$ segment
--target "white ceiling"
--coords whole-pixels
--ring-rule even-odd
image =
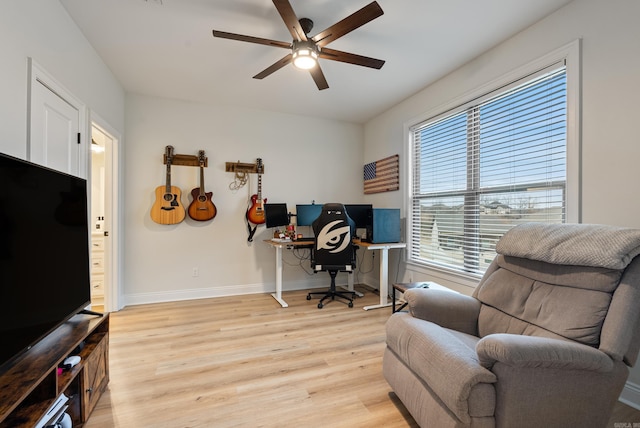
[[[330,89],[319,91],[308,73],[289,65],[260,81],[251,77],[287,54],[285,49],[212,37],[212,29],[287,42],[292,39],[271,0],[59,0],[127,92],[198,102],[240,106],[362,123],[379,114],[494,46],[567,4],[571,0],[377,0],[385,14],[331,43],[328,47],[352,53],[387,60],[381,71],[334,61],[321,60],[321,65]],[[316,23],[310,35],[314,35],[363,7],[372,0],[289,0],[298,18],[307,17]]]

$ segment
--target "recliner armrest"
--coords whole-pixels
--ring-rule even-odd
[[[443,327],[473,335],[478,335],[478,330],[477,323],[480,310],[481,304],[478,300],[470,296],[465,295],[443,290],[417,288],[407,290],[404,294],[405,301],[407,301],[410,313],[414,317],[435,323]]]
[[[577,370],[584,370],[600,372],[610,372],[614,367],[613,360],[604,352],[586,345],[557,339],[513,334],[492,334],[484,337],[476,344],[476,350],[481,365],[489,369],[497,362],[503,363],[520,368],[543,368]]]

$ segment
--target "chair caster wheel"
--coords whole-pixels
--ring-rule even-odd
[[[353,308],[354,304],[353,306],[353,302],[349,302],[348,306],[349,308]]]
[[[307,300],[311,300],[311,295],[307,295],[306,298]]]
[[[322,303],[318,303],[317,307],[320,309],[324,308],[323,307],[323,304]]]

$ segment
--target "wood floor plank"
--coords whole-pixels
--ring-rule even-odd
[[[283,308],[269,295],[252,295],[135,306],[110,314],[110,383],[85,427],[89,428],[264,427],[414,427],[418,426],[382,377],[382,355],[385,345],[384,325],[390,314],[390,308],[364,311],[363,306],[376,304],[379,296],[363,288],[365,296],[356,300],[354,309],[337,301],[329,303],[322,309],[317,309],[317,300],[306,301],[306,291],[284,292],[289,308]],[[619,402],[608,426],[612,428],[626,427],[621,423],[640,423],[640,412]]]

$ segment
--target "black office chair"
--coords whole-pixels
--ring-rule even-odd
[[[352,238],[355,234],[355,223],[347,214],[343,204],[330,203],[332,204],[324,204],[320,215],[312,224],[315,240],[311,253],[311,266],[315,272],[328,271],[331,278],[330,290],[320,292],[310,292],[307,296],[307,300],[311,299],[313,295],[323,295],[318,304],[318,308],[322,308],[325,301],[329,299],[334,300],[338,297],[347,301],[349,307],[353,307],[353,301],[356,296],[356,292],[342,291],[336,291],[335,279],[338,272],[352,272],[355,267],[355,247],[352,243]]]

